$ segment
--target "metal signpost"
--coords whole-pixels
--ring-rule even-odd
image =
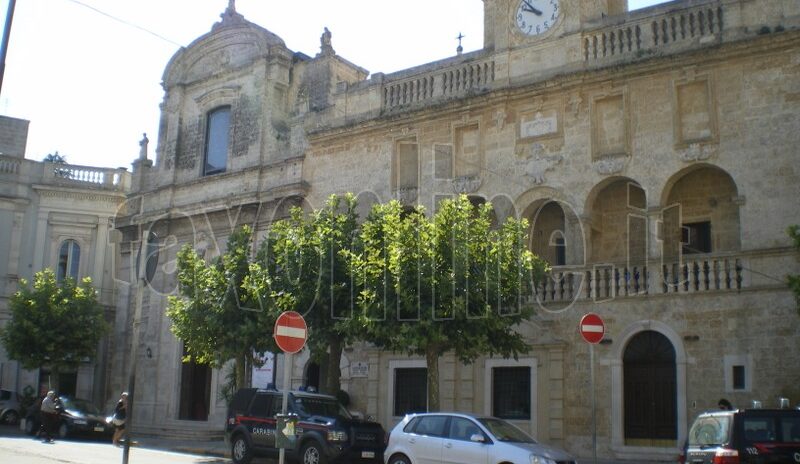
[[[279,453],[279,464],[285,464],[285,449],[293,445],[294,441],[289,435],[294,435],[294,421],[287,416],[288,410],[288,396],[291,385],[290,381],[291,371],[292,355],[300,351],[305,345],[307,337],[307,326],[305,320],[299,313],[292,311],[283,312],[277,319],[274,328],[273,336],[279,348],[285,353],[284,366],[283,393],[281,415],[279,416],[280,424],[276,424],[276,446],[280,440]],[[278,435],[284,435],[286,439],[279,440]]]
[[[596,415],[594,357],[594,345],[601,341],[605,332],[605,327],[601,318],[597,315],[593,313],[588,313],[581,319],[579,327],[580,334],[590,347],[590,377],[591,399],[592,433],[593,462],[596,464],[597,460],[597,438]]]

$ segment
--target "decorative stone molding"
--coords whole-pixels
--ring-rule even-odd
[[[531,177],[535,185],[540,185],[546,182],[545,175],[546,172],[551,170],[563,160],[563,156],[559,155],[544,156],[544,147],[539,143],[531,145],[531,156],[527,159],[525,167],[524,175]]]
[[[415,187],[405,187],[396,189],[395,194],[398,201],[403,204],[412,204],[416,202],[418,194],[418,189]]]
[[[678,151],[679,158],[685,162],[690,162],[706,160],[717,154],[717,147],[714,145],[702,145],[699,143],[692,143],[686,148]]]
[[[476,192],[482,184],[482,180],[479,176],[476,175],[472,176],[463,176],[452,179],[452,189],[455,194],[467,194]]]
[[[623,156],[611,156],[607,157],[604,157],[597,160],[593,163],[593,167],[596,172],[601,175],[610,175],[620,173],[627,163],[628,158]]]

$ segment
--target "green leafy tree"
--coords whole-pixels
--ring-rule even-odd
[[[57,283],[55,273],[50,269],[44,269],[34,275],[32,287],[23,279],[18,290],[9,300],[10,320],[4,329],[0,330],[0,338],[10,359],[18,360],[25,369],[36,369],[43,366],[49,366],[53,383],[57,385],[59,372],[74,371],[83,360],[95,358],[100,340],[109,328],[104,319],[103,310],[97,299],[97,294],[88,277],[77,283],[71,277]]]
[[[272,305],[264,305],[247,281],[253,259],[252,246],[252,230],[248,225],[236,229],[228,238],[226,252],[209,264],[189,245],[185,245],[177,254],[178,284],[178,295],[169,297],[167,313],[172,322],[171,330],[185,345],[188,359],[220,369],[227,361],[234,360],[234,373],[232,391],[245,385],[246,367],[254,362],[254,352],[272,351],[276,349],[271,333],[277,315]]]
[[[335,395],[340,389],[340,364],[343,348],[354,339],[356,333],[354,329],[355,296],[350,261],[357,247],[358,218],[355,198],[350,194],[342,196],[331,195],[324,208],[306,214],[301,208],[294,208],[288,218],[272,225],[269,236],[260,249],[258,265],[253,267],[252,280],[254,291],[262,291],[268,288],[270,299],[283,311],[295,311],[303,315],[309,328],[307,344],[313,358],[325,365],[322,390]]]
[[[795,295],[798,310],[800,313],[800,275],[789,275],[788,278],[788,282],[791,289]],[[800,226],[794,225],[788,228],[788,234],[792,239],[795,247],[800,251]]]
[[[439,358],[449,351],[466,364],[483,355],[517,356],[528,351],[529,345],[513,327],[531,316],[532,308],[521,303],[522,297],[545,272],[547,265],[524,247],[527,222],[510,219],[497,229],[492,227],[492,209],[490,203],[476,208],[464,195],[455,199],[443,201],[434,215],[429,218],[421,207],[408,212],[396,201],[374,207],[368,220],[362,227],[363,251],[354,262],[360,285],[359,303],[362,308],[361,321],[365,338],[382,348],[411,355],[424,356],[427,362],[428,410],[439,411]]]
[[[56,152],[46,155],[43,159],[44,162],[48,162],[60,165],[64,165],[68,163],[67,162],[66,155],[60,155],[57,150]],[[72,173],[69,169],[62,168],[56,167],[53,171],[55,176],[58,177],[67,178],[71,177]]]

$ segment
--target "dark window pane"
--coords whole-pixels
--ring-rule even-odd
[[[683,254],[704,253],[709,253],[712,251],[711,234],[711,223],[708,221],[694,223],[684,224],[682,230]]]
[[[779,441],[786,443],[800,443],[800,417],[786,417],[781,419],[781,431],[782,436]]]
[[[421,418],[414,431],[417,435],[438,436],[444,436],[446,422],[448,417],[443,415],[437,415],[433,416],[426,416]]]
[[[478,426],[472,421],[468,419],[457,417],[452,417],[449,429],[449,438],[456,440],[470,441],[472,435],[477,434],[483,435]]]
[[[427,411],[427,368],[404,368],[395,370],[394,399],[394,416],[403,416],[410,413]]]
[[[736,390],[743,390],[746,388],[745,381],[745,366],[739,365],[735,365],[733,368],[733,388]]]
[[[213,111],[208,116],[206,140],[206,157],[204,173],[207,175],[226,171],[228,148],[228,141],[230,122],[230,107],[224,107]]]
[[[554,265],[562,266],[566,264],[566,249],[565,242],[564,238],[556,238],[555,241],[555,257],[555,261]]]
[[[59,254],[56,272],[57,281],[60,282],[66,277],[71,277],[77,280],[79,275],[80,253],[80,248],[77,242],[73,240],[65,240],[62,244],[59,250]]]
[[[493,416],[508,419],[531,419],[531,402],[530,367],[503,367],[493,369]]]
[[[257,394],[253,402],[250,413],[256,415],[263,416],[267,416],[268,412],[270,412],[271,396],[266,394]]]
[[[753,417],[751,418],[745,418],[743,424],[745,443],[747,444],[776,441],[775,425],[775,419],[771,417]]]

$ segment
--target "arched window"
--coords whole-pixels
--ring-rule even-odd
[[[230,119],[230,106],[224,106],[216,109],[208,113],[206,132],[205,160],[204,167],[204,175],[210,175],[225,172],[227,164],[229,139]]]
[[[59,252],[57,268],[57,281],[59,282],[63,281],[65,277],[70,277],[76,280],[78,280],[80,259],[80,247],[75,240],[70,239],[62,242]]]

